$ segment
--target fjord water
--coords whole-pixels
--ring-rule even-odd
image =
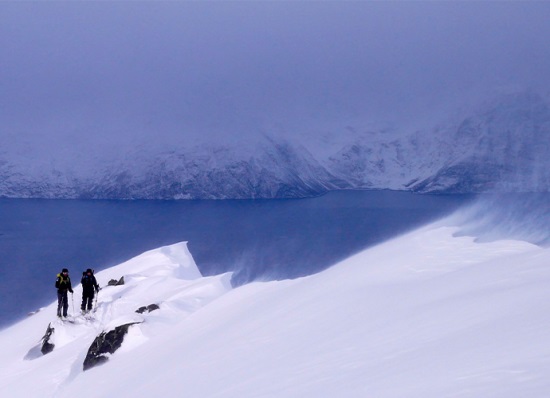
[[[233,284],[238,285],[253,280],[267,280],[293,278],[318,272],[361,250],[450,213],[471,200],[471,196],[453,195],[421,195],[403,192],[381,191],[345,191],[331,193],[317,198],[284,200],[110,201],[9,199],[0,199],[0,270],[1,282],[0,305],[0,328],[57,299],[54,285],[56,274],[64,267],[69,269],[74,284],[78,284],[83,271],[88,268],[99,270],[118,264],[147,250],[181,241],[188,241],[189,248],[203,276],[234,270]],[[78,309],[81,298],[74,296],[74,306]],[[99,280],[100,286],[109,282]]]

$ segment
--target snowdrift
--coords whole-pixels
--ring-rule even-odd
[[[505,240],[479,244],[469,236],[454,237],[456,229],[437,223],[364,251],[319,274],[294,280],[249,284],[231,290],[228,275],[201,278],[184,243],[149,252],[96,275],[101,285],[124,274],[126,285],[101,289],[95,319],[69,324],[54,323],[57,347],[48,355],[38,355],[35,348],[55,314],[55,304],[0,333],[0,391],[3,396],[22,397],[148,397],[161,395],[167,397],[424,397],[547,397],[550,390],[550,346],[547,341],[550,305],[550,251],[525,242]],[[99,333],[129,322],[140,322],[130,327],[120,349],[103,364],[84,372],[82,364],[91,343]],[[135,309],[155,303],[160,309],[140,314]]]
[[[102,288],[99,292],[96,308],[88,315],[80,315],[82,290],[79,284],[80,274],[72,275],[75,296],[69,295],[69,318],[62,320],[55,318],[57,302],[41,309],[29,318],[2,332],[0,342],[3,351],[0,372],[4,377],[0,383],[0,391],[3,396],[37,397],[56,396],[82,371],[87,352],[95,338],[103,332],[125,325],[130,325],[117,356],[136,348],[168,330],[205,305],[231,289],[229,273],[213,277],[202,277],[185,242],[150,251],[117,266],[97,273],[96,277]],[[43,356],[41,334],[46,332],[47,327],[52,330],[47,342],[53,346],[53,351]],[[108,281],[119,281],[122,276],[125,284],[109,287]],[[91,395],[98,396],[90,390]]]

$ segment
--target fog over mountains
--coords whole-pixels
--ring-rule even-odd
[[[550,46],[549,2],[37,2],[0,2],[0,197],[166,199],[193,198],[276,198],[313,196],[333,189],[389,189],[425,192],[549,191],[548,160]]]
[[[407,130],[403,127],[363,128],[349,126],[343,131],[335,131],[313,136],[272,134],[268,131],[261,137],[246,141],[223,140],[198,143],[182,141],[160,145],[153,140],[106,146],[104,151],[87,148],[87,143],[61,145],[59,153],[44,153],[39,146],[19,142],[19,148],[0,151],[0,196],[18,198],[164,199],[290,198],[313,196],[335,189],[387,189],[445,193],[494,192],[546,192],[550,190],[550,108],[545,97],[531,91],[523,91],[498,96],[465,115],[427,128]]]
[[[486,108],[462,120],[458,126],[450,131],[447,142],[433,156],[437,158],[439,154],[447,157],[435,174],[428,178],[413,185],[413,189],[425,191],[478,192],[547,192],[550,186],[549,161],[550,149],[550,114],[548,104],[539,96],[533,93],[522,93],[499,98]]]

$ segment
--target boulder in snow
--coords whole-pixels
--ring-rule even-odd
[[[83,364],[83,370],[85,371],[93,367],[104,363],[108,360],[108,356],[105,354],[112,354],[120,348],[123,342],[124,338],[128,331],[129,327],[140,322],[134,322],[118,326],[114,329],[108,332],[103,332],[99,335],[96,338],[89,349]]]
[[[50,322],[47,329],[45,334],[42,339],[42,344],[41,351],[43,355],[45,355],[53,351],[55,345],[49,341],[55,329],[51,326]]]
[[[124,276],[122,276],[118,281],[114,279],[112,279],[108,282],[108,286],[113,286],[124,285]]]
[[[156,304],[151,304],[147,306],[143,306],[136,310],[136,312],[142,314],[145,312],[151,312],[161,308]]]

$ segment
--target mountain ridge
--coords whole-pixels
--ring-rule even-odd
[[[19,158],[6,152],[0,153],[0,197],[11,198],[122,199],[226,199],[293,198],[316,196],[332,190],[351,189],[388,189],[432,193],[527,192],[550,192],[550,106],[540,95],[530,91],[504,95],[454,123],[405,133],[393,129],[367,130],[351,129],[343,143],[319,150],[319,143],[313,138],[307,142],[266,135],[256,142],[243,145],[216,143],[191,146],[175,145],[171,148],[153,149],[142,145],[130,146],[115,156],[88,160],[87,166],[79,170],[67,162],[64,166],[53,160],[33,163],[31,154]]]

